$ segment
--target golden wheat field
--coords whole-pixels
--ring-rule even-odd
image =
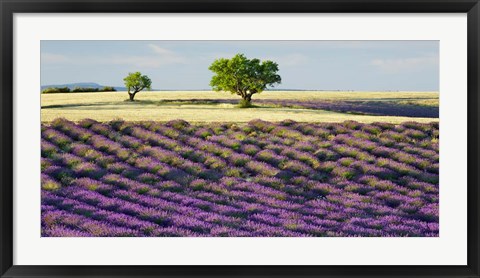
[[[354,101],[358,102],[371,101],[379,104],[386,103],[416,105],[424,107],[438,107],[439,97],[438,92],[365,92],[311,91],[268,91],[254,96],[253,100],[254,108],[239,108],[234,104],[241,98],[224,92],[196,91],[163,91],[159,92],[141,92],[136,95],[134,102],[125,101],[128,97],[127,92],[75,93],[41,94],[41,118],[44,123],[60,117],[75,121],[86,118],[90,118],[100,121],[107,121],[119,118],[130,121],[142,121],[146,120],[165,121],[176,119],[183,119],[190,122],[247,122],[253,119],[262,119],[268,121],[278,121],[289,119],[301,122],[342,122],[346,120],[352,120],[365,123],[374,122],[383,122],[398,123],[407,121],[426,122],[438,121],[438,118],[363,115],[318,109],[307,109],[300,107],[284,107],[256,102],[275,100],[315,101]],[[213,100],[221,102],[219,103],[206,101]],[[231,103],[221,103],[226,101]]]

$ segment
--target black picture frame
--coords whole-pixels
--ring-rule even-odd
[[[122,0],[118,1],[102,0],[0,0],[1,20],[1,67],[0,82],[1,86],[0,101],[1,105],[0,120],[0,182],[0,277],[200,277],[387,277],[480,277],[480,235],[479,228],[480,218],[479,167],[480,153],[479,144],[480,104],[479,100],[480,60],[480,33],[479,24],[480,4],[478,0],[323,0],[223,0]],[[206,13],[293,13],[467,13],[468,37],[468,202],[468,250],[468,264],[464,266],[317,266],[120,266],[36,266],[13,265],[13,159],[13,148],[15,141],[13,134],[13,13],[132,13],[142,13]]]

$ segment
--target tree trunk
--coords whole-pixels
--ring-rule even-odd
[[[136,93],[137,92],[133,93],[130,93],[129,91],[128,95],[129,93],[129,99],[130,101],[134,101],[134,97]]]
[[[252,94],[247,94],[245,98],[245,100],[250,106],[251,102]]]
[[[240,103],[240,107],[242,108],[246,108],[251,107],[251,95],[249,94],[245,95],[242,96],[242,101]]]

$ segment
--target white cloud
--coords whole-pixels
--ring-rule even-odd
[[[213,52],[215,53],[210,53],[196,57],[199,61],[205,62],[205,61],[209,62],[213,62],[213,61],[218,59],[223,58],[229,59],[235,56],[237,53],[218,52]]]
[[[387,41],[365,40],[357,41],[351,40],[353,41],[323,41],[317,45],[321,47],[326,47],[332,49],[356,49],[360,50],[362,49],[366,50],[375,49],[382,49],[401,50],[407,48],[413,49],[416,48],[430,48],[434,46],[438,46],[438,42],[434,41]]]
[[[53,64],[64,63],[68,63],[70,60],[67,56],[58,54],[48,53],[41,53],[41,63],[46,64]]]
[[[376,59],[372,60],[370,64],[384,71],[393,73],[403,71],[409,71],[418,70],[422,69],[426,67],[438,65],[439,61],[438,62],[438,57],[432,56],[426,57],[403,58],[395,59]]]
[[[150,59],[154,61],[147,63],[149,62],[143,63],[147,65],[149,64],[153,66],[154,67],[158,67],[163,65],[174,64],[186,64],[188,60],[184,56],[180,55],[177,53],[168,49],[160,47],[160,46],[153,44],[147,44],[147,47],[149,47],[155,55],[154,56],[142,57],[143,60],[145,58]],[[134,57],[129,57],[132,58]]]
[[[85,65],[126,65],[141,68],[158,68],[166,65],[179,64],[186,64],[188,60],[184,57],[172,51],[165,49],[153,44],[148,44],[147,46],[151,52],[145,55],[117,55],[97,57],[98,56],[77,57],[73,58],[58,54],[46,53],[42,53],[41,58],[41,62],[44,64],[56,64]]]
[[[245,56],[249,59],[257,58],[261,60],[261,61],[270,60],[279,64],[279,67],[286,66],[292,66],[304,64],[308,62],[308,57],[302,54],[298,53],[289,54],[280,56],[255,57],[247,55]],[[201,61],[212,61],[212,62],[216,59],[225,58],[229,59],[235,56],[238,53],[216,52],[206,56],[201,57]]]
[[[173,52],[170,50],[163,48],[159,47],[158,45],[152,44],[147,44],[148,47],[156,53],[162,55],[171,55]]]
[[[284,66],[293,66],[300,65],[304,64],[308,62],[308,57],[302,54],[298,53],[295,53],[287,55],[283,56],[275,57],[268,59],[278,63],[279,67]]]
[[[164,60],[152,57],[144,56],[115,56],[98,62],[104,64],[125,65],[138,67],[143,68],[157,68],[170,63]]]

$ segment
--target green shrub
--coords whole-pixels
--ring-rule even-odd
[[[250,101],[242,99],[242,101],[241,99],[238,105],[239,108],[249,108],[253,107],[253,106]]]
[[[66,93],[70,92],[70,89],[67,87],[49,87],[51,88],[47,88],[41,91],[42,94],[57,93]]]
[[[74,92],[98,92],[99,90],[98,88],[94,88],[82,87],[76,87],[71,91]]]
[[[113,92],[117,90],[113,87],[109,86],[104,86],[104,87],[100,89],[100,91],[105,92]]]
[[[67,87],[50,87],[45,89],[41,92],[42,94],[57,93],[67,93],[74,92],[72,93],[83,92],[110,92],[115,91],[117,90],[113,87],[109,86],[105,86],[101,88],[81,87],[75,87],[75,88],[71,90]]]

